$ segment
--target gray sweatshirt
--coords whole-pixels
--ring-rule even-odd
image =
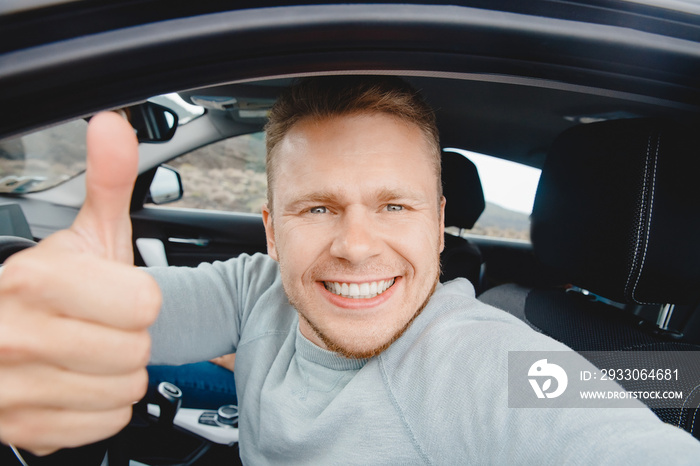
[[[192,268],[148,268],[160,284],[164,297],[162,313],[151,330],[153,338],[152,364],[180,364],[204,360],[236,351],[236,380],[240,413],[240,452],[244,464],[320,464],[436,464],[700,464],[700,443],[678,428],[663,423],[648,409],[507,408],[508,351],[569,350],[565,346],[536,332],[515,317],[475,300],[472,284],[462,278],[438,287],[428,305],[405,333],[381,355],[367,360],[348,359],[317,347],[300,334],[297,314],[283,291],[276,261],[259,254]]]

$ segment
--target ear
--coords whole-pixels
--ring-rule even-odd
[[[439,237],[440,243],[440,252],[444,251],[445,243],[444,235],[445,227],[445,212],[446,200],[445,196],[442,196],[440,205],[439,210],[439,227],[440,233]]]
[[[278,255],[277,255],[272,214],[266,202],[262,208],[262,215],[265,229],[267,246],[268,255],[274,260],[278,261]]]

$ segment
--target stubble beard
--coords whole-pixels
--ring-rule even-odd
[[[376,347],[363,350],[357,350],[349,349],[327,335],[305,316],[303,312],[299,311],[299,307],[292,302],[292,304],[297,310],[299,317],[304,320],[324,344],[328,350],[339,354],[350,359],[367,359],[379,355],[387,349],[406,332],[414,321],[427,305],[435,290],[439,280],[436,278],[431,289],[426,298],[406,324],[400,329],[386,342]]]
[[[426,297],[408,321],[387,340],[383,343],[371,348],[363,349],[354,349],[344,345],[336,339],[329,336],[308,318],[303,310],[303,306],[295,298],[294,293],[289,293],[283,281],[283,287],[290,303],[297,311],[299,318],[304,320],[315,334],[324,344],[328,350],[339,354],[350,359],[367,359],[379,355],[387,349],[406,332],[415,320],[422,312],[432,297],[439,282],[440,272],[440,261],[438,253],[437,268],[437,273],[433,282],[431,288]]]

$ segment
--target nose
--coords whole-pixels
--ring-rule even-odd
[[[371,214],[363,208],[359,206],[353,206],[348,208],[343,212],[341,220],[337,225],[330,251],[331,255],[338,258],[344,259],[353,264],[360,264],[373,257],[379,254],[380,246],[377,236],[376,226]]]

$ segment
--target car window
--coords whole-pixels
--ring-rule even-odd
[[[184,194],[182,199],[167,206],[247,213],[260,213],[262,205],[266,201],[265,142],[264,131],[235,137],[208,145],[171,160],[168,164],[178,170],[183,180]],[[479,172],[486,201],[486,208],[473,228],[465,232],[472,234],[529,241],[529,219],[540,174],[540,170],[527,166],[472,152],[451,148],[446,150],[463,154],[475,163]]]
[[[453,148],[445,150],[458,153],[467,157],[476,165],[482,185],[486,202],[485,209],[472,229],[465,232],[471,234],[530,241],[530,228],[529,215],[531,214],[541,170],[535,168],[485,155]]]
[[[81,119],[42,130],[20,137],[0,141],[0,193],[24,193],[38,191],[49,188],[69,179],[85,169],[86,138],[87,122]]]
[[[179,201],[168,204],[168,206],[227,211],[227,212],[260,213],[262,206],[266,200],[265,147],[265,136],[263,131],[234,137],[211,144],[195,150],[170,161],[168,164],[178,170],[182,178],[184,191],[183,198]]]

